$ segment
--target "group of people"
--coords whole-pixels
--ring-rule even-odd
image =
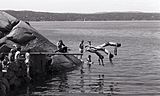
[[[19,64],[20,58],[21,60],[21,54],[22,56],[21,51],[21,47],[19,46],[13,46],[16,48],[11,49],[9,53],[7,54],[9,55],[2,53],[0,55],[0,65],[1,67],[0,68],[1,70],[7,68],[8,68],[9,65],[13,63]],[[27,68],[27,77],[31,79],[29,72],[30,66],[30,49],[26,51],[25,56],[24,55],[25,61],[24,62]]]
[[[110,63],[112,63],[112,59],[116,54],[117,56],[117,48],[122,46],[121,45],[120,43],[110,42],[106,42],[102,44],[97,46],[93,46],[91,40],[90,42],[89,40],[87,45],[84,45],[84,40],[82,40],[79,45],[79,52],[83,54],[85,52],[95,53],[98,57],[98,61],[101,66],[101,64],[104,65],[104,60],[103,62],[104,56],[99,52],[101,51],[108,55],[108,60],[109,58]],[[58,52],[65,53],[68,51],[68,47],[64,44],[62,40],[59,40],[58,44],[57,42],[57,50],[54,52]],[[108,46],[113,46],[114,48],[114,53],[113,55],[110,51],[105,48],[106,47]],[[88,55],[87,62],[90,62],[89,65],[92,64],[91,57],[91,55]],[[82,59],[82,54],[80,57],[81,61]]]
[[[93,46],[91,40],[90,42],[89,40],[87,45],[84,45],[84,40],[82,40],[79,45],[79,49],[80,53],[84,53],[84,51],[92,53],[95,53],[98,57],[98,61],[101,66],[101,64],[104,65],[103,58],[104,60],[104,56],[99,52],[101,51],[108,55],[108,56],[110,63],[112,63],[112,59],[114,56],[115,55],[117,55],[117,48],[122,46],[121,45],[120,43],[111,42],[107,42],[97,46]],[[107,46],[114,46],[114,55],[113,55],[110,51],[105,48]],[[88,60],[89,65],[90,65],[92,61],[91,60],[91,55],[88,55],[87,62]],[[79,58],[82,59],[82,56]]]

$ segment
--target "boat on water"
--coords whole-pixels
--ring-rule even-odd
[[[79,66],[82,64],[81,60],[80,60],[76,57],[73,55],[81,55],[83,54],[65,53],[55,53],[55,50],[57,50],[57,46],[49,41],[49,40],[40,34],[39,34],[37,30],[32,27],[28,22],[25,22],[14,17],[3,11],[0,11],[0,53],[9,53],[11,49],[15,49],[13,45],[17,45],[21,47],[22,54],[21,54],[23,58],[25,52],[28,50],[32,51],[31,52],[31,67],[30,74],[33,79],[40,75],[45,75],[49,72],[53,72],[51,73],[57,72],[70,71]],[[12,86],[16,87],[21,85],[25,82],[26,74],[26,67],[24,63],[24,59],[22,59],[20,63],[21,64],[15,64],[17,63],[10,64],[7,70],[3,72],[0,73],[0,87],[4,87],[4,90],[0,90],[0,92],[6,94],[7,90],[8,92]]]

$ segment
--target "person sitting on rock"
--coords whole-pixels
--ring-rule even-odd
[[[58,40],[60,41],[57,43],[57,50],[54,52],[59,52],[66,53],[67,51],[67,45],[66,47],[62,40]]]

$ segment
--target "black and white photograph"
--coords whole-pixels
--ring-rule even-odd
[[[160,0],[1,0],[0,5],[0,96],[160,96]]]

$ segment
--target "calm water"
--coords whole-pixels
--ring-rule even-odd
[[[84,69],[79,69],[53,77],[53,78],[48,80],[43,83],[36,86],[28,87],[30,88],[28,93],[34,95],[58,94],[59,95],[70,95],[75,96],[73,95],[77,94],[81,96],[86,95],[101,95],[106,94],[110,96],[114,95],[131,96],[129,95],[138,96],[151,96],[155,95],[160,96],[160,21],[154,21],[146,22],[148,21],[134,22],[126,22],[121,22],[31,22],[31,25],[37,29],[42,34],[46,37],[52,42],[55,43],[59,40],[62,39],[66,45],[70,47],[72,52],[78,52],[78,47],[79,43],[82,39],[86,41],[91,40],[93,43],[93,45],[98,45],[108,41],[110,41],[122,43],[122,47],[118,49],[118,55],[113,58],[113,64],[110,64],[107,55],[104,54],[105,58],[104,61],[105,65],[103,66],[98,64],[97,57],[95,54],[91,54],[92,56],[92,60],[94,63],[89,70],[86,64],[83,65]],[[87,57],[90,53],[85,53],[83,59],[85,62]],[[107,49],[113,52],[113,47],[107,47]]]

